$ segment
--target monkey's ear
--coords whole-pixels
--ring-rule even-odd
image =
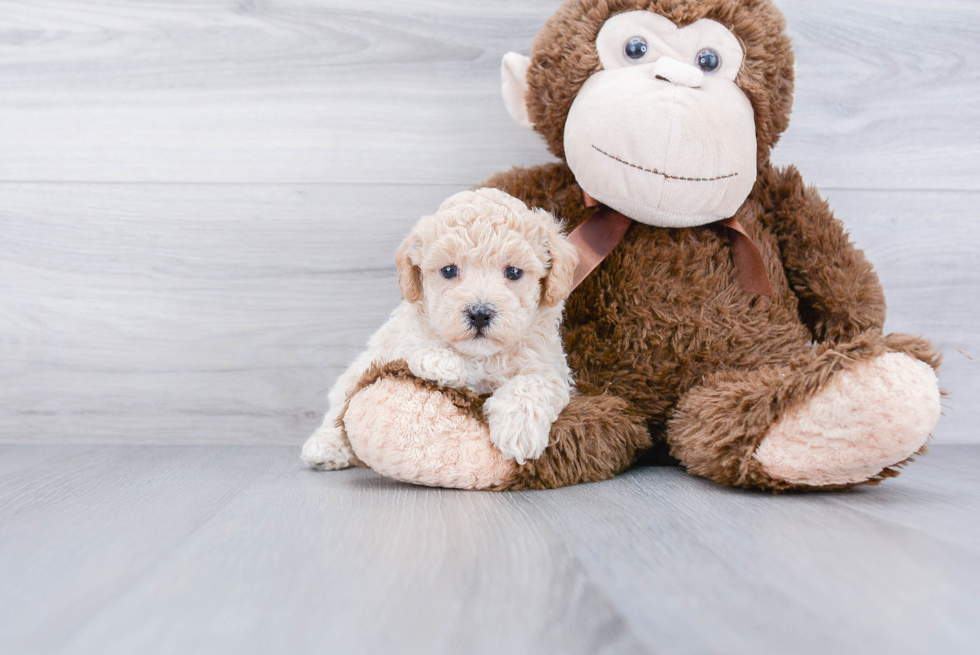
[[[502,79],[502,93],[505,105],[512,118],[519,124],[529,129],[533,127],[529,117],[526,101],[527,87],[526,76],[530,63],[530,58],[514,52],[508,52],[503,58],[501,69]]]
[[[551,223],[548,229],[549,253],[551,260],[548,273],[544,281],[542,300],[548,305],[554,307],[567,298],[571,292],[576,268],[579,262],[579,257],[577,249],[562,233],[557,222],[548,215]]]
[[[399,285],[402,295],[409,303],[416,303],[421,299],[423,290],[421,269],[413,260],[413,255],[421,246],[421,241],[418,235],[413,230],[396,251],[396,263]]]

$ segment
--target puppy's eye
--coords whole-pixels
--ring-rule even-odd
[[[643,37],[635,36],[627,40],[624,46],[624,53],[628,60],[635,62],[642,60],[646,55],[648,51],[648,42]]]
[[[696,58],[696,65],[705,73],[712,73],[718,70],[721,65],[721,57],[716,51],[710,48],[705,48],[700,51]]]
[[[523,270],[515,267],[508,267],[505,271],[505,275],[508,279],[512,281],[516,281],[520,279],[523,275]]]
[[[459,273],[457,265],[450,265],[441,269],[442,276],[446,279],[453,279],[457,277]]]

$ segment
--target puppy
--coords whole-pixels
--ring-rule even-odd
[[[467,387],[479,394],[492,394],[483,407],[492,442],[505,456],[521,464],[539,457],[548,444],[550,427],[569,401],[572,382],[559,334],[562,311],[579,260],[575,247],[566,241],[555,218],[541,210],[531,211],[520,201],[495,188],[463,192],[446,200],[435,215],[422,218],[397,250],[396,260],[403,301],[385,324],[370,339],[367,348],[340,377],[329,393],[330,407],[321,426],[305,443],[301,457],[313,468],[339,469],[351,466],[355,459],[339,420],[341,410],[361,377],[373,365],[404,359],[413,375],[451,388]]]

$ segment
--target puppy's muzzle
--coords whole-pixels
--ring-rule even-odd
[[[465,312],[467,321],[476,331],[478,335],[491,323],[496,313],[492,308],[487,305],[470,306]]]

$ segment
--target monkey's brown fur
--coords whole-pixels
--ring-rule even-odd
[[[572,479],[576,482],[589,482],[609,479],[628,467],[635,461],[638,452],[650,447],[651,440],[643,418],[635,413],[630,417],[627,401],[606,395],[579,398],[564,411],[552,427],[549,444],[543,456],[519,468],[517,478],[507,484],[499,486],[495,490],[541,489],[567,486]],[[445,389],[432,382],[413,377],[405,361],[398,360],[387,364],[371,366],[351,392],[337,420],[338,427],[345,429],[344,418],[351,398],[381,378],[404,380],[421,389],[441,392],[463,414],[482,421],[482,408],[485,398],[466,388]],[[353,464],[366,466],[355,457]]]
[[[633,464],[647,446],[667,450],[691,472],[725,484],[778,491],[807,488],[769,477],[752,455],[770,427],[791,410],[814,397],[834,375],[888,352],[905,353],[937,368],[939,355],[927,341],[903,335],[882,336],[886,305],[876,274],[814,189],[806,187],[795,168],[775,169],[769,162],[770,151],[788,124],[793,92],[793,56],[781,14],[766,0],[571,0],[562,5],[535,39],[527,78],[529,117],[556,156],[563,160],[563,128],[572,102],[586,80],[601,68],[593,41],[604,22],[614,14],[635,10],[653,10],[682,26],[707,17],[727,26],[741,41],[746,58],[736,81],[754,106],[758,146],[758,177],[754,189],[736,216],[757,244],[765,261],[776,297],[753,296],[738,289],[728,239],[717,225],[668,230],[634,222],[620,245],[568,299],[563,337],[579,391],[553,428],[552,442],[540,459],[519,468],[518,478],[504,488],[543,488],[609,478]],[[590,216],[571,170],[562,162],[498,174],[485,182],[567,221],[570,230]],[[896,474],[893,466],[861,484],[872,484]]]

